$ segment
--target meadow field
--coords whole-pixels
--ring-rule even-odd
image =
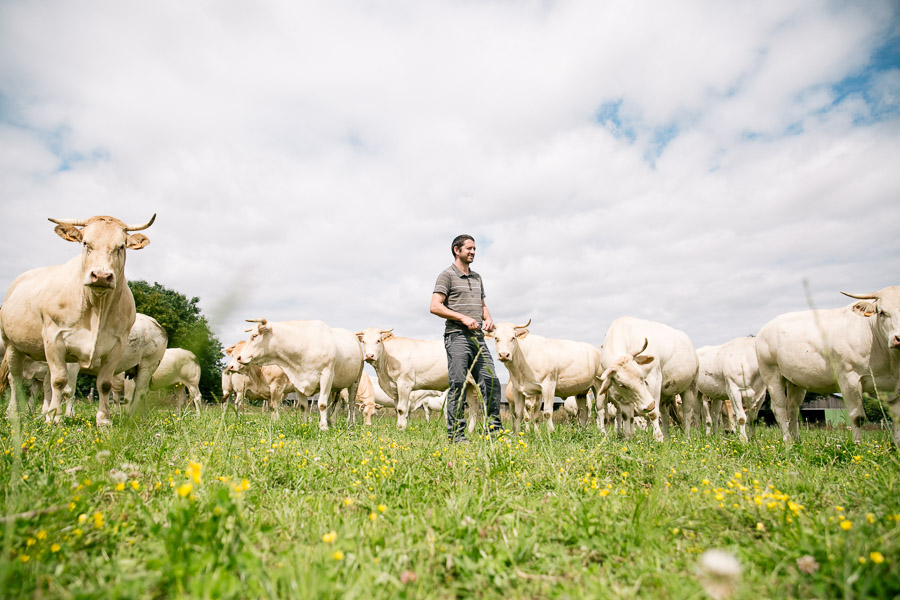
[[[373,427],[340,423],[325,433],[287,409],[277,423],[253,407],[239,413],[207,405],[199,416],[156,407],[133,419],[117,413],[113,427],[100,430],[93,423],[96,408],[81,402],[76,417],[50,427],[34,414],[0,422],[3,518],[0,597],[5,598],[582,598],[704,598],[702,582],[716,576],[700,568],[701,554],[720,548],[738,559],[741,575],[723,580],[719,598],[897,598],[900,591],[900,465],[887,430],[865,430],[862,446],[851,445],[848,431],[802,430],[802,443],[785,448],[774,428],[758,428],[747,445],[730,436],[686,438],[678,432],[661,445],[642,431],[631,442],[604,436],[595,428],[563,424],[548,438],[546,431],[475,438],[467,445],[448,446],[442,421],[415,416],[406,432],[397,431],[391,413],[376,419]]]

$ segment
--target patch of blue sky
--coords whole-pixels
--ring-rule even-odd
[[[622,99],[618,99],[604,102],[595,113],[595,121],[604,127],[617,139],[622,139],[626,140],[630,143],[634,143],[638,137],[633,122],[629,119],[625,118],[621,115]]]
[[[851,97],[863,98],[868,108],[867,112],[856,116],[854,123],[858,125],[865,125],[875,123],[900,116],[900,98],[895,94],[885,94],[877,86],[879,79],[888,72],[894,71],[900,73],[900,18],[895,18],[891,36],[873,52],[869,62],[863,70],[851,74],[830,87],[834,97],[833,102],[825,110],[830,110]]]
[[[674,123],[664,125],[653,129],[651,141],[644,155],[645,160],[655,167],[656,162],[670,142],[677,137],[680,132],[680,127]]]

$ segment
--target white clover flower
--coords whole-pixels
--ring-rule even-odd
[[[713,549],[705,552],[701,557],[697,572],[698,579],[709,596],[715,600],[725,600],[732,597],[739,582],[742,569],[736,557],[726,551]]]

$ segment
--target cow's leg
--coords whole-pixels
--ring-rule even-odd
[[[555,428],[552,418],[555,393],[555,382],[551,380],[542,382],[541,387],[541,401],[542,399],[541,415],[547,422],[547,429],[548,433],[552,433]]]
[[[698,405],[696,383],[695,381],[689,388],[682,393],[682,405],[684,416],[684,426],[686,438],[690,436],[690,430],[693,423],[694,414],[698,411]]]
[[[9,369],[10,397],[9,403],[7,409],[7,415],[10,420],[17,419],[19,411],[19,401],[24,392],[23,387],[23,378],[24,354],[20,352],[7,342],[6,357]]]
[[[709,398],[699,393],[699,404],[701,412],[701,418],[705,425],[706,435],[709,436],[715,432],[717,428],[717,424],[712,414],[715,409],[716,401]],[[722,405],[720,401],[718,405]]]
[[[109,398],[112,386],[111,379],[116,365],[121,354],[117,352],[111,354],[105,365],[102,365],[97,374],[97,384],[99,401],[96,421],[98,426],[108,426],[112,424],[109,412]],[[55,399],[57,390],[57,383],[54,378],[53,385]],[[59,390],[61,394],[64,383]],[[51,405],[51,413],[53,408]]]
[[[736,383],[729,380],[727,388],[729,402],[739,430],[740,440],[747,443],[748,439],[746,428],[747,417],[743,407],[743,394]]]
[[[900,449],[900,382],[899,380],[894,391],[894,392],[887,402],[892,421],[892,428],[893,440],[896,448]]]
[[[487,408],[484,402],[484,397],[478,385],[474,385],[467,381],[465,388],[465,392],[468,417],[467,431],[472,435],[476,428],[480,416],[483,424],[488,422],[487,412]]]
[[[186,385],[191,395],[196,414],[199,415],[201,411],[200,410],[200,406],[202,397],[199,388],[193,385]]]
[[[608,400],[607,398],[608,394],[596,394],[597,390],[595,388],[595,419],[598,430],[605,435],[606,433],[607,406]]]
[[[799,441],[799,426],[800,406],[806,394],[806,390],[800,388],[789,382],[786,386],[788,398],[789,413],[790,421],[789,425],[790,429],[790,433],[794,441]]]
[[[351,426],[355,425],[356,418],[356,414],[358,411],[356,399],[359,388],[359,376],[354,383],[350,387],[347,391],[348,395],[348,403],[347,407],[348,411],[348,425]]]
[[[844,403],[848,411],[849,415],[853,442],[857,444],[861,444],[861,427],[865,418],[865,414],[862,401],[862,384],[859,375],[850,371],[849,373],[840,373],[838,376],[838,382],[843,398]]]
[[[587,393],[584,393],[576,395],[576,399],[578,423],[581,428],[586,427],[589,418],[587,404]]]
[[[148,392],[151,378],[154,370],[159,365],[139,363],[135,380],[135,386],[133,395],[131,400],[126,407],[126,412],[133,415],[137,410],[141,408]],[[224,399],[225,393],[223,389],[223,407],[227,406]]]
[[[51,342],[50,344],[45,344],[45,355],[47,360],[51,390],[51,396],[49,404],[44,412],[46,423],[58,423],[62,416],[62,400],[65,388],[68,383],[68,373],[64,359],[66,349],[60,344]],[[101,423],[101,418],[98,412],[98,425],[109,424],[108,413],[108,396],[111,388],[110,379],[112,367],[104,365],[99,372],[108,371],[106,393],[107,403],[102,420],[106,422]],[[98,372],[98,387],[100,387],[100,376]]]
[[[273,411],[273,420],[278,420],[280,415],[279,410],[283,402],[285,386],[287,385],[274,381],[269,384],[270,406]]]
[[[49,407],[52,395],[52,389],[49,371],[44,377],[42,383],[43,392],[42,405],[42,414],[46,414],[49,409]]]
[[[176,404],[176,410],[179,414],[182,412],[187,401],[187,393],[184,385],[176,384],[175,388]]]
[[[334,375],[330,369],[325,369],[320,376],[319,393],[318,405],[319,411],[319,427],[321,431],[325,431],[329,429],[328,416],[328,402],[330,398],[332,390],[332,386]]]
[[[412,382],[404,377],[397,381],[397,392],[398,396],[396,409],[397,413],[397,428],[400,430],[406,430],[410,404],[410,394],[412,390]],[[464,411],[462,399],[458,398],[457,406],[460,412]],[[464,387],[462,387],[459,392],[464,393]]]
[[[668,436],[670,417],[670,406],[660,406],[658,402],[656,408],[644,417],[649,419],[653,430],[654,439],[661,442]]]
[[[513,428],[515,434],[519,433],[523,420],[525,405],[525,400],[523,394],[516,389],[513,389],[512,394]],[[511,382],[507,385],[512,385]]]

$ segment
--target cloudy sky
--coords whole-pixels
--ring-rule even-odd
[[[687,331],[698,347],[753,333],[782,312],[849,303],[838,291],[869,292],[900,283],[900,19],[896,1],[770,1],[439,1],[89,2],[4,0],[0,5],[0,276],[3,288],[28,268],[62,262],[80,250],[57,237],[46,218],[109,214],[134,223],[158,214],[147,249],[129,253],[126,276],[160,283],[199,298],[225,346],[243,338],[243,318],[320,319],[337,328],[393,327],[400,336],[439,339],[443,324],[427,310],[436,275],[451,262],[450,241],[460,232],[476,236],[478,251],[474,267],[484,278],[488,304],[497,322],[533,320],[532,333],[600,344],[610,321],[625,314],[663,322]]]

